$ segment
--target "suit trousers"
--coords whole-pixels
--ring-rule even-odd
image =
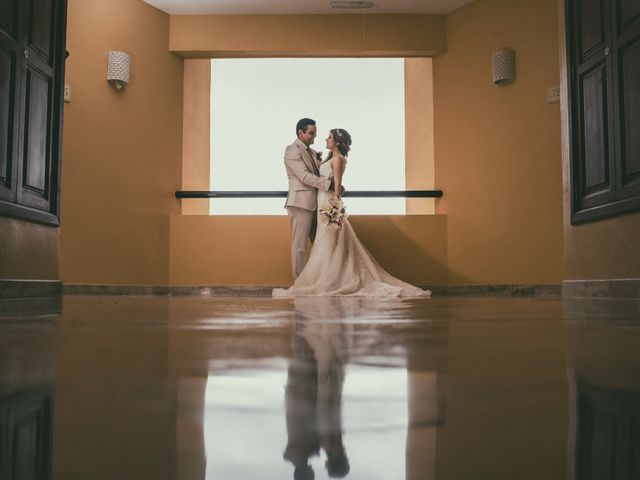
[[[307,259],[306,246],[307,248],[307,240],[314,241],[317,222],[317,214],[315,210],[308,210],[296,207],[287,207],[287,211],[290,221],[292,230],[291,251],[291,257],[292,273],[294,280],[298,277],[302,271],[306,263]]]

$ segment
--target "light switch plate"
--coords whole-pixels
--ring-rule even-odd
[[[69,83],[65,83],[64,88],[64,101],[67,102],[71,102],[71,84]]]
[[[555,103],[560,101],[560,85],[556,84],[547,87],[546,94],[547,103],[550,104]]]

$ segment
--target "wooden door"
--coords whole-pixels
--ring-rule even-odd
[[[640,112],[640,2],[636,0],[566,0],[570,111],[571,151],[572,224],[640,210]]]
[[[66,0],[1,0],[0,5],[0,213],[54,225],[59,225],[59,199],[64,69],[66,25]]]

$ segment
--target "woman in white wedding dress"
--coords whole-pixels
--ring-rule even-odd
[[[273,289],[273,297],[317,296],[358,296],[381,297],[428,297],[431,293],[395,278],[383,269],[358,239],[350,222],[345,218],[340,228],[323,223],[319,213],[317,229],[312,251],[307,263],[292,287],[285,289]],[[332,129],[326,141],[326,146],[330,153],[327,159],[319,166],[320,176],[332,177],[334,181],[335,191],[340,192],[347,162],[346,158],[350,150],[351,138],[345,129]],[[318,190],[317,202],[319,207],[332,198],[340,199],[334,192]]]

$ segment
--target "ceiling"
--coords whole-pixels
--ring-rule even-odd
[[[316,14],[362,13],[373,14],[386,13],[446,14],[474,0],[373,0],[374,7],[366,9],[332,9],[329,0],[143,0],[147,3],[167,13],[175,15],[202,14]]]

